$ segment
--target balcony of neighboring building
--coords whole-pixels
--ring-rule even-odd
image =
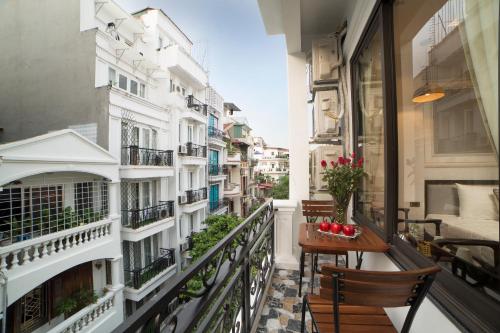
[[[179,45],[171,45],[164,48],[159,51],[159,61],[160,67],[168,70],[191,84],[196,89],[201,89],[206,86],[208,79],[207,73],[199,63],[197,63],[195,59]]]
[[[207,145],[202,145],[196,144],[192,142],[188,142],[185,144],[179,146],[179,152],[178,150],[179,155],[182,159],[182,164],[199,165],[205,165],[207,156]]]
[[[207,105],[199,100],[193,95],[188,95],[185,99],[185,106],[182,111],[180,115],[182,118],[186,118],[195,121],[199,123],[206,124],[207,120]]]
[[[173,176],[173,150],[163,150],[148,148],[143,148],[138,145],[129,145],[121,147],[121,158],[120,177],[129,179],[148,178],[155,178]]]
[[[213,201],[209,201],[209,214],[212,215],[218,215],[227,214],[229,205],[227,199],[220,199],[222,200]]]
[[[227,155],[226,164],[231,165],[240,165],[242,160],[242,155],[239,151],[235,150],[231,150],[227,152]]]
[[[224,190],[224,196],[227,197],[237,197],[241,196],[241,189],[240,184],[234,183],[225,183]]]
[[[217,181],[221,181],[227,178],[227,173],[225,170],[225,166],[217,164],[212,164],[211,162],[208,166],[209,181],[213,182]]]
[[[152,235],[166,229],[173,227],[175,223],[174,205],[175,206],[173,199],[170,201],[159,201],[159,203],[155,205],[142,208],[122,209],[122,238],[125,240],[136,241]]]
[[[213,126],[208,126],[208,136],[209,144],[223,148],[226,147],[226,142],[224,141],[225,135],[224,131],[221,130]]]
[[[174,275],[176,271],[175,248],[157,248],[153,237],[153,241],[144,242],[128,242],[124,243],[124,273],[125,291],[124,293],[126,298],[135,301],[139,301],[153,291],[170,277]]]
[[[191,213],[199,209],[203,208],[206,204],[208,196],[207,195],[208,191],[206,187],[195,190],[188,190],[178,197],[178,204],[181,206],[184,213]]]

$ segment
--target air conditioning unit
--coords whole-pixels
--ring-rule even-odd
[[[315,40],[312,43],[312,79],[314,84],[330,83],[339,79],[339,68],[342,63],[342,57],[338,52],[337,38],[333,36]]]
[[[179,147],[179,153],[182,154],[187,154],[187,147],[186,145],[182,145],[180,146]]]
[[[159,214],[161,219],[165,219],[170,216],[169,215],[168,209],[165,208],[160,210],[160,214]]]
[[[182,195],[181,197],[180,195],[180,204],[182,204],[187,203],[188,199],[187,201],[187,197],[186,195]]]

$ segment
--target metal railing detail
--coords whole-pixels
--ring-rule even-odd
[[[196,190],[188,190],[186,191],[184,196],[179,196],[179,204],[189,204],[197,202],[202,200],[206,200],[207,198],[207,187]]]
[[[168,249],[160,248],[160,253],[159,257],[149,264],[142,268],[131,269],[131,270],[124,269],[125,279],[125,283],[126,285],[135,289],[140,289],[142,286],[144,284],[165,270],[169,267],[175,264],[175,249],[173,248]]]
[[[209,209],[210,213],[212,213],[219,210],[220,209],[228,206],[227,200],[221,199],[223,200],[214,201],[210,201],[209,204]]]
[[[146,148],[141,148],[137,146],[132,145],[123,147],[122,148],[121,165],[131,165],[154,166],[173,166],[173,150],[162,150]]]
[[[266,286],[270,282],[274,268],[274,215],[271,198],[201,257],[185,270],[173,277],[169,284],[161,288],[154,298],[148,301],[114,330],[115,333],[124,332],[195,332],[238,332],[247,333],[256,328],[257,310],[264,300]],[[196,277],[202,281],[201,289],[194,291],[188,289],[188,282]],[[185,303],[174,309],[167,310],[169,304],[180,297],[184,299]]]
[[[207,104],[202,103],[202,102],[197,99],[192,95],[190,95],[186,98],[187,102],[187,107],[205,116],[207,116]]]
[[[210,177],[211,176],[218,176],[227,174],[224,171],[224,166],[216,164],[209,164],[208,169]]]
[[[208,136],[211,138],[215,138],[221,140],[223,140],[224,136],[225,135],[223,131],[216,128],[212,126],[208,126]]]
[[[207,156],[207,147],[205,146],[200,145],[192,143],[193,142],[189,142],[185,144],[185,149],[182,145],[180,146],[179,147],[179,154],[187,156],[200,157],[206,158]]]
[[[128,209],[122,210],[122,225],[129,228],[135,229],[139,228],[154,222],[174,216],[174,200],[170,201],[162,201],[157,205],[140,209]]]

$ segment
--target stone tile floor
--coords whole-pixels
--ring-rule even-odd
[[[301,324],[302,297],[298,298],[299,280],[299,270],[294,270],[276,269],[273,276],[272,284],[268,292],[267,299],[262,311],[258,327],[256,333],[291,333],[300,332]],[[302,283],[302,296],[310,291],[311,270],[310,269],[310,256],[306,255],[306,264],[305,271]],[[319,265],[334,262],[334,256],[326,255],[320,255],[318,262]],[[315,273],[314,293],[318,295],[319,289],[319,276]],[[306,327],[310,327],[310,316],[306,312]],[[343,260],[339,256],[339,266],[343,264]]]

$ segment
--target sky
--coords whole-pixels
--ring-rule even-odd
[[[130,12],[147,7],[161,8],[195,44],[198,55],[205,55],[204,62],[209,71],[209,82],[223,97],[226,102],[233,102],[243,111],[236,115],[247,117],[253,136],[262,136],[268,145],[275,146],[288,147],[287,114],[287,92],[286,47],[283,35],[273,36],[266,35],[256,0],[115,0],[123,7]]]

